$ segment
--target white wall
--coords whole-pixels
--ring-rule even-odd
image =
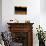
[[[5,26],[7,22],[9,21],[7,20],[14,19],[20,20],[18,21],[23,22],[24,19],[24,21],[29,19],[31,22],[36,22],[37,23],[38,22],[39,24],[39,19],[40,7],[40,0],[34,0],[36,1],[32,0],[33,1],[29,0],[23,0],[25,1],[22,0],[18,1],[20,0],[15,1],[17,0],[3,0],[2,3],[2,18],[3,26]],[[25,15],[23,16],[14,14],[14,7],[17,6],[27,6],[27,15]],[[3,28],[7,29],[5,27]],[[19,18],[20,19],[18,19],[18,18]],[[37,22],[37,20],[38,20],[38,21]]]
[[[43,0],[39,1],[41,0],[2,0],[2,23],[3,29],[1,30],[5,31],[8,30],[7,22],[12,19],[16,19],[20,21],[18,22],[24,22],[26,20],[30,20],[31,23],[34,23],[33,28],[33,34],[34,38],[33,36],[33,41],[34,45],[33,43],[34,46],[38,46],[38,40],[36,36],[36,26],[37,28],[40,23],[41,25],[45,31],[46,29],[46,20],[45,22],[46,18],[46,15],[42,14],[43,8],[42,10],[43,6],[45,9],[44,5],[41,4],[45,4],[43,2]],[[14,14],[14,7],[17,6],[27,6],[27,15],[21,15],[23,16],[19,15]],[[37,40],[36,41],[36,39],[37,39]]]
[[[45,14],[46,12],[46,0],[40,0],[40,6],[41,12]]]
[[[45,22],[46,18],[46,0],[40,0],[40,23],[43,28],[44,31],[46,31],[46,20]]]
[[[0,0],[0,31],[2,31],[2,0]]]
[[[11,19],[16,19],[20,21],[18,22],[24,22],[26,20],[30,20],[31,23],[34,23],[33,28],[33,44],[34,46],[38,46],[38,40],[36,36],[36,26],[37,28],[40,23],[40,16],[39,18],[40,14],[40,0],[2,0],[2,19],[3,31],[6,31],[8,29],[7,24],[7,22]],[[16,6],[26,6],[27,8],[27,15],[21,15],[23,16],[19,15],[14,14],[14,7]],[[37,40],[36,41],[36,39],[37,39]]]

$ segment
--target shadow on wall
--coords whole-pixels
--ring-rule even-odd
[[[2,31],[2,28],[1,30],[2,26],[2,0],[0,0],[0,31]]]
[[[46,13],[46,0],[40,0],[40,10],[42,13]]]

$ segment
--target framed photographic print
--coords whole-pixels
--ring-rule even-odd
[[[15,11],[15,14],[26,15],[27,13],[27,7],[16,6],[14,7]]]

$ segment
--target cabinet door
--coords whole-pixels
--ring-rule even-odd
[[[23,45],[21,46],[28,46],[28,32],[12,32],[12,38],[13,42],[18,43],[19,45],[19,43]]]
[[[19,45],[19,43],[23,45],[21,46],[32,46],[32,40],[33,42],[32,37],[32,36],[31,32],[12,32],[12,38],[13,42],[18,43]]]

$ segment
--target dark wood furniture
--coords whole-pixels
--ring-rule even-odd
[[[9,27],[9,31],[11,31],[12,35],[13,38],[11,38],[15,40],[12,40],[19,43],[23,43],[23,45],[21,46],[33,46],[33,29],[32,31],[33,26],[32,28],[33,23],[6,23],[9,25],[8,29]]]

